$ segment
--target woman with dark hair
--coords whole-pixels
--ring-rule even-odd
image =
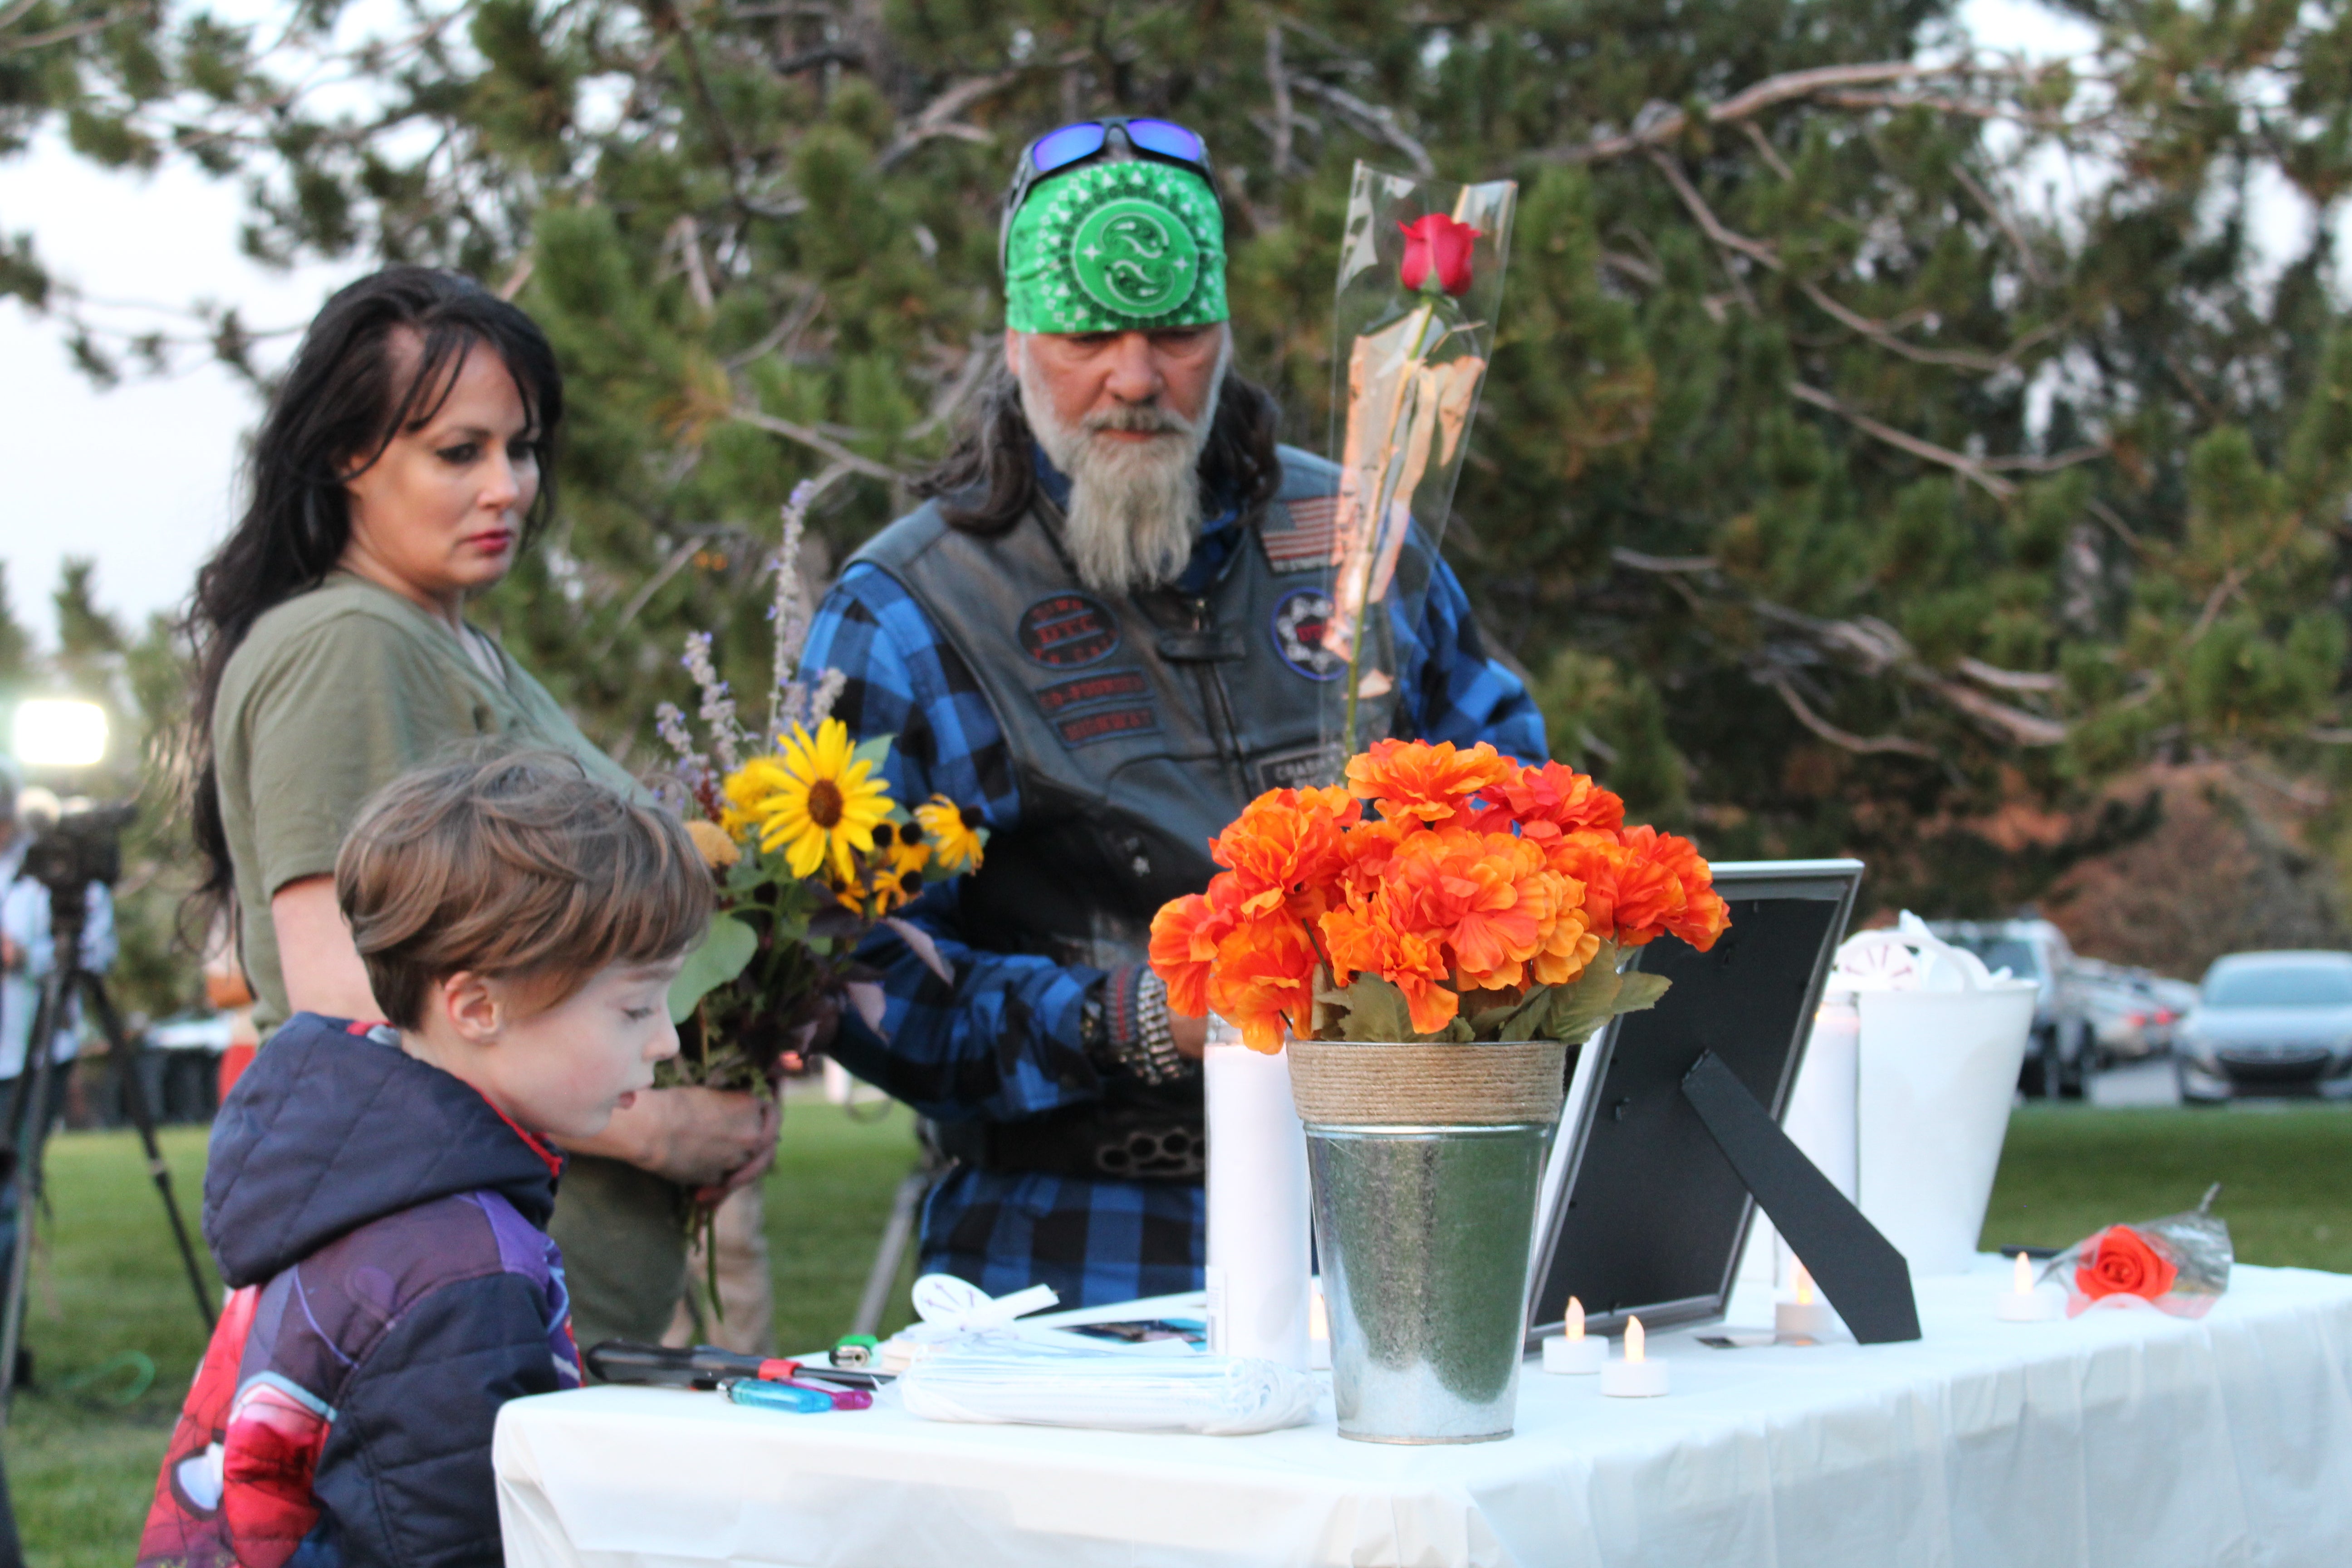
[[[394,266],[339,290],[312,322],[265,417],[251,457],[251,502],[226,542],[199,574],[188,627],[195,647],[194,830],[209,868],[203,893],[232,906],[264,1034],[296,1011],[353,1019],[381,1017],[333,891],[335,852],[360,804],[391,778],[459,747],[492,741],[560,749],[577,756],[593,777],[635,789],[626,773],[590,742],[541,685],[461,613],[467,598],[499,583],[542,525],[552,503],[551,453],[564,408],[560,374],[549,342],[524,311],[452,272]],[[750,1096],[679,1088],[640,1094],[599,1137],[575,1143],[551,1228],[566,1258],[579,1340],[660,1338],[683,1291],[685,1258],[677,1192],[754,1180],[774,1151],[772,1110]]]

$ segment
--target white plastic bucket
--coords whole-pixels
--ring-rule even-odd
[[[1856,1098],[1858,1206],[1906,1258],[1914,1277],[1966,1273],[1975,1256],[2035,1007],[2037,988],[2032,981],[1986,976],[1981,963],[1948,947],[1912,921],[1902,932],[1865,933],[1914,948],[1927,972],[1927,988],[1862,990],[1857,997],[1860,1018]]]

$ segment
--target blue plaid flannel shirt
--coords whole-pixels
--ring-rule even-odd
[[[859,955],[885,973],[887,1042],[848,1017],[833,1049],[846,1068],[936,1121],[1022,1119],[1095,1097],[1101,1073],[1081,1045],[1082,1005],[1103,972],[990,949],[983,936],[962,928],[957,879],[940,884],[900,912],[928,931],[958,979],[950,987],[887,929],[873,935]],[[1067,1305],[1093,1305],[1196,1289],[1202,1286],[1206,1200],[1200,1185],[991,1172],[958,1165],[929,1194],[921,1221],[921,1268],[956,1274],[994,1295],[1047,1282]],[[896,735],[887,772],[895,799],[912,804],[943,794],[974,821],[1001,832],[1019,820],[1020,804],[1010,747],[974,675],[911,596],[883,570],[853,563],[819,606],[804,649],[803,668],[840,669],[847,680],[834,710],[856,738]],[[1401,668],[1418,672],[1404,687],[1399,731],[1464,745],[1485,740],[1522,761],[1549,755],[1542,717],[1520,679],[1487,656],[1461,584],[1442,561],[1417,621],[1392,609]],[[1206,583],[1246,537],[1231,510],[1206,521],[1184,584]],[[1042,476],[1057,493],[1066,482],[1048,469]]]

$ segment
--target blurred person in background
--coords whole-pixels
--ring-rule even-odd
[[[591,777],[631,792],[637,783],[584,736],[542,686],[462,613],[466,602],[502,580],[551,511],[551,458],[564,409],[561,374],[547,338],[523,310],[453,272],[399,265],[361,279],[331,297],[307,331],[255,437],[247,510],[198,577],[188,626],[196,650],[193,826],[209,868],[203,893],[230,907],[264,1037],[296,1011],[361,1021],[383,1017],[335,898],[331,874],[341,840],[362,802],[400,773],[486,742],[558,750],[576,757]],[[600,1134],[573,1141],[551,1230],[567,1259],[578,1342],[661,1337],[687,1285],[681,1199],[696,1191],[711,1199],[756,1181],[774,1156],[775,1107],[749,1094],[677,1087],[643,1093]]]
[[[0,771],[0,1119],[15,1105],[26,1067],[43,983],[55,968],[58,957],[51,937],[49,889],[22,869],[34,836],[19,816],[16,782]],[[80,1003],[74,997],[52,1036],[53,1064],[41,1105],[26,1104],[23,1121],[12,1131],[11,1151],[26,1147],[35,1130],[54,1122],[61,1111],[78,1045]],[[88,887],[81,958],[84,968],[100,973],[111,966],[117,951],[110,895],[102,884]],[[19,1185],[11,1156],[5,1180],[0,1180],[0,1282],[7,1279],[18,1231]]]

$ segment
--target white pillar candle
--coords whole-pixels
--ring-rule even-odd
[[[1800,1260],[1795,1268],[1796,1299],[1792,1301],[1776,1303],[1776,1332],[1782,1337],[1798,1337],[1818,1340],[1826,1334],[1832,1321],[1832,1312],[1827,1303],[1816,1300],[1812,1279]]]
[[[2058,1316],[2058,1303],[2048,1295],[2037,1289],[2028,1256],[2021,1250],[2015,1257],[2011,1289],[1996,1299],[1996,1316],[1999,1321],[2012,1322],[2035,1322],[2050,1321]]]
[[[1647,1358],[1644,1331],[1637,1317],[1628,1319],[1622,1359],[1606,1362],[1600,1373],[1601,1394],[1614,1397],[1656,1397],[1668,1393],[1668,1368],[1664,1362]]]
[[[1266,1359],[1304,1370],[1311,1364],[1309,1314],[1310,1198],[1304,1132],[1291,1094],[1286,1054],[1265,1055],[1244,1047],[1237,1028],[1213,1016],[1203,1065],[1208,1146],[1206,1260],[1213,1289],[1209,1318],[1211,1349],[1221,1353]]]
[[[1607,1360],[1607,1341],[1585,1334],[1585,1313],[1577,1297],[1569,1300],[1562,1335],[1547,1338],[1543,1342],[1543,1369],[1546,1373],[1587,1376],[1600,1372]]]

